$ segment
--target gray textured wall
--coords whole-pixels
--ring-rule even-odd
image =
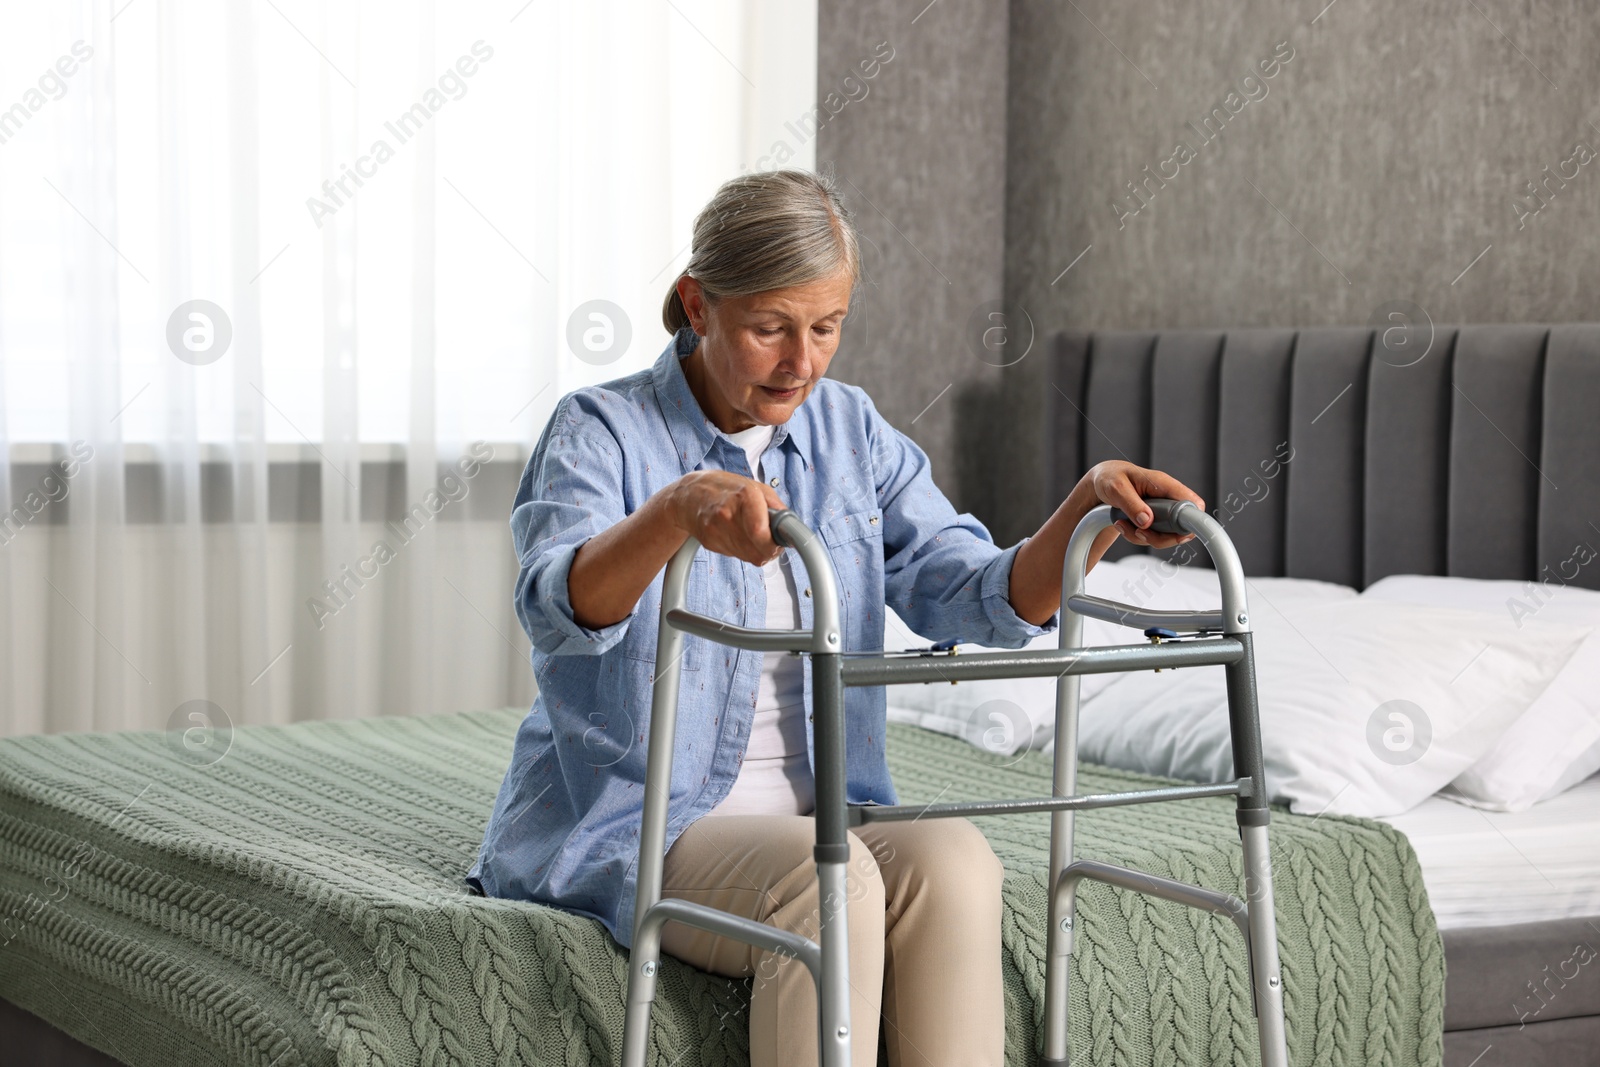
[[[1413,301],[1438,322],[1554,322],[1598,319],[1600,162],[1570,163],[1540,212],[1519,220],[1515,198],[1572,158],[1575,144],[1600,148],[1600,14],[1581,0],[1518,6],[1505,0],[1427,0],[1411,4],[1181,0],[1125,5],[1106,0],[943,0],[933,5],[821,0],[819,94],[830,92],[878,40],[892,41],[897,55],[864,100],[851,103],[819,136],[819,165],[834,164],[871,240],[865,338],[851,338],[836,373],[870,389],[887,415],[931,451],[944,490],[989,523],[1003,544],[1031,532],[1048,513],[1037,428],[1050,386],[1041,343],[1052,329],[1365,323],[1386,302]],[[963,335],[973,308],[1003,291],[1014,342],[1030,318],[1039,343],[1027,359],[1003,370],[984,365]],[[1147,167],[1159,173],[1181,139],[1195,158],[1166,165],[1164,185],[1151,179],[1136,213],[1113,206]],[[1224,108],[1223,133],[1204,144],[1193,129],[1215,105]],[[1258,77],[1281,41],[1295,53],[1270,79]],[[946,385],[952,388],[912,423]]]
[[[862,237],[867,286],[858,297],[830,375],[865,388],[886,418],[928,450],[939,487],[959,506],[986,519],[997,512],[990,472],[979,451],[1000,392],[1002,369],[986,364],[963,339],[964,328],[978,304],[1002,299],[1004,278],[1007,22],[1006,0],[943,0],[928,7],[885,0],[821,0],[819,7],[818,101],[833,93],[850,100],[817,134],[817,166],[833,170]],[[893,47],[895,57],[864,82],[857,67],[883,42]]]
[[[1042,334],[1061,327],[1152,328],[1363,323],[1389,301],[1412,301],[1438,322],[1562,322],[1600,319],[1599,160],[1565,163],[1570,181],[1550,180],[1545,207],[1519,219],[1516,196],[1573,157],[1575,145],[1600,146],[1600,17],[1591,1],[1557,0],[1530,6],[1501,0],[1431,0],[1400,5],[1358,0],[1269,3],[1258,0],[1166,0],[1138,5],[1095,0],[1017,0],[1011,5],[1006,269],[1008,301],[1030,313]],[[1042,362],[1023,362],[1004,383],[1018,426],[1037,425],[1049,374]],[[1012,537],[1043,520],[1047,502],[1025,490],[1004,496],[990,525]],[[1020,487],[1039,483],[1038,445],[1007,434],[995,440]],[[1241,86],[1241,79],[1284,41],[1295,54],[1273,77]],[[1190,127],[1220,103],[1228,120],[1208,144]],[[1134,213],[1125,182],[1146,180],[1146,168],[1176,178],[1149,184]],[[1195,151],[1193,160],[1168,163],[1179,140]],[[1089,245],[1093,248],[1063,277],[1060,272]]]

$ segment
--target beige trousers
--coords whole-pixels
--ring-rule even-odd
[[[853,1067],[876,1067],[882,1014],[890,1067],[1003,1067],[1005,1018],[1001,978],[1002,866],[977,827],[962,817],[865,824],[850,831],[851,858],[847,873]],[[755,919],[817,939],[820,926],[819,896],[812,854],[816,830],[811,816],[702,816],[682,834],[664,858],[663,893]],[[701,969],[724,976],[754,978],[749,1026],[751,1067],[810,1066],[818,1063],[816,995],[811,975],[801,962],[670,921],[662,930],[662,951]]]

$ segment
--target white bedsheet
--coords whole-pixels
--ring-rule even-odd
[[[1600,916],[1600,778],[1597,774],[1562,794],[1517,813],[1483,811],[1435,796],[1403,814],[1382,819],[1406,834],[1418,856],[1424,880],[1440,928],[1500,925],[1581,916]]]
[[[1493,812],[1471,807],[1434,795],[1405,813],[1381,819],[1405,834],[1416,852],[1439,928],[1501,925],[1600,915],[1600,775],[1596,775],[1565,792],[1521,812]],[[924,712],[889,706],[888,720],[928,726]]]

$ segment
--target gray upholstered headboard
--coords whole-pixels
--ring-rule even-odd
[[[1370,328],[1205,331],[1064,333],[1052,338],[1051,490],[1059,500],[1089,464],[1120,457],[1169,471],[1199,492],[1224,522],[1250,574],[1322,579],[1360,587],[1396,572],[1546,580],[1600,588],[1600,324],[1437,327],[1428,348],[1417,331],[1393,345]]]

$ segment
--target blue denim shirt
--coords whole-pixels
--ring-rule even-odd
[[[621,945],[630,947],[662,577],[658,575],[628,617],[596,630],[574,622],[567,577],[577,548],[686,473],[709,468],[751,475],[743,449],[704,417],[679,364],[700,339],[687,328],[674,338],[651,369],[569,394],[559,402],[523,473],[510,521],[521,570],[515,588],[515,609],[530,640],[539,695],[517,731],[511,760],[468,882],[490,896],[534,900],[597,917]],[[1040,628],[1019,618],[1008,602],[1009,578],[1018,545],[1001,551],[978,519],[956,511],[933,482],[926,453],[885,421],[862,389],[824,378],[775,434],[761,460],[779,497],[824,539],[838,575],[846,650],[882,649],[886,599],[922,637],[1015,648],[1057,626],[1057,615]],[[686,635],[666,844],[727,796],[739,772],[754,713],[763,656]],[[886,691],[878,687],[846,689],[847,801],[897,803],[885,756]],[[686,591],[690,610],[753,627],[766,625],[765,585],[759,567],[702,549],[694,559]],[[798,552],[784,549],[798,585],[802,627],[811,626],[813,601]],[[804,666],[808,753],[813,758],[811,661]]]

